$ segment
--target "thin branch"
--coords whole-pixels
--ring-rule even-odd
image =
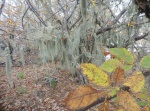
[[[0,8],[0,16],[1,14],[5,4],[5,0],[3,0],[2,4]]]
[[[146,33],[140,36],[138,35],[139,36],[135,35],[133,37],[136,42],[137,41],[142,39],[146,37],[147,35],[148,37],[148,33]]]
[[[15,36],[15,35],[8,32],[2,29],[0,29],[0,31],[2,31],[11,36]]]
[[[2,31],[8,34],[10,34],[8,32],[2,29],[0,29]]]
[[[52,9],[50,9],[52,13],[53,14],[44,21],[46,21],[52,18],[53,18],[61,25],[63,25],[62,21],[59,19],[58,18],[57,16],[56,18],[56,14],[60,12],[62,10],[64,10],[62,9],[71,3],[77,0],[72,0],[66,3],[66,4],[62,6],[55,12],[52,11]],[[77,4],[78,4],[78,3],[77,2]],[[70,28],[69,27],[69,29],[70,29]]]
[[[100,29],[95,33],[98,35],[106,31],[107,31],[111,30],[113,25],[117,23],[120,18],[127,10],[125,9],[121,11],[119,15],[118,13],[118,15],[115,19],[111,21],[112,24],[111,25],[107,25],[107,26]]]
[[[146,70],[142,71],[142,72],[145,78],[149,76],[150,76],[150,70]]]
[[[136,41],[143,39],[148,36],[149,33],[144,33],[146,34],[140,35],[134,34],[131,38],[135,40]],[[130,45],[131,45],[130,39],[129,38],[126,42],[125,40],[125,44],[122,46],[126,48]],[[117,46],[114,46],[111,48],[115,47]]]
[[[146,34],[140,35],[134,34],[131,38],[131,39],[129,39],[125,41],[123,46],[122,47],[126,48],[130,45],[133,44],[129,41],[132,39],[135,41],[137,41],[143,39],[148,36],[148,33],[144,33]],[[117,43],[116,45],[109,44],[111,45],[109,45],[105,46],[109,48],[113,48],[117,47]]]
[[[82,16],[80,15],[78,19],[70,26],[70,30],[74,27],[75,27],[76,24],[81,20]]]
[[[47,26],[44,21],[40,16],[36,10],[32,5],[30,1],[28,0],[26,0],[27,5],[28,3],[29,8],[37,17],[44,26]]]
[[[95,101],[89,105],[83,108],[75,110],[78,111],[85,111],[96,105],[105,101],[106,100],[110,100],[116,97],[118,95],[114,95],[114,96],[106,98],[105,97],[99,98]]]
[[[115,16],[113,12],[110,7],[106,5],[103,1],[99,1],[101,2],[99,3],[103,5],[107,7],[106,8],[110,11],[111,15],[115,18]]]
[[[63,12],[64,13],[65,13],[65,9],[64,8],[60,2],[60,0],[58,0],[58,4],[61,8]]]
[[[29,9],[29,6],[22,17],[22,27],[24,28],[23,24],[23,20],[26,14]]]
[[[68,22],[69,20],[72,16],[74,13],[76,9],[78,4],[76,3],[74,8],[71,13],[67,19]]]

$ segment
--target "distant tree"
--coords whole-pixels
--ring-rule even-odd
[[[83,62],[95,62],[101,64],[104,51],[105,53],[105,48],[123,47],[131,49],[138,50],[137,52],[142,49],[142,54],[146,53],[143,48],[137,48],[137,41],[143,39],[149,41],[148,33],[149,31],[149,20],[145,16],[147,13],[143,6],[147,6],[145,5],[139,6],[140,0],[111,0],[113,1],[107,0],[57,0],[59,1],[51,0],[27,0],[23,1],[18,1],[5,2],[5,7],[1,6],[3,9],[0,20],[1,26],[0,30],[2,34],[8,37],[9,36],[13,35],[14,39],[19,37],[20,38],[32,40],[36,41],[38,47],[40,51],[44,50],[47,52],[52,49],[50,52],[44,55],[41,52],[41,57],[47,58],[51,58],[53,62],[53,60],[59,58],[63,64],[67,64],[66,63],[64,58],[68,58],[67,62],[71,60],[70,65],[73,61],[76,65]],[[61,50],[61,55],[65,55],[63,57],[59,57],[57,53]],[[145,12],[145,15],[139,13],[138,9],[139,9]],[[101,62],[96,60],[101,56]],[[51,54],[52,50],[56,53]]]

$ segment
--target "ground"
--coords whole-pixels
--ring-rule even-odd
[[[1,94],[0,95],[1,99],[0,101],[4,109],[10,111],[38,111],[69,111],[62,106],[60,101],[64,98],[67,93],[75,87],[77,86],[73,81],[69,79],[70,74],[69,76],[68,72],[64,71],[59,71],[52,76],[55,78],[57,78],[57,85],[54,87],[51,86],[44,81],[45,76],[46,77],[45,73],[45,69],[44,66],[38,67],[37,72],[33,71],[33,66],[31,65],[27,65],[29,66],[19,67],[13,67],[13,71],[12,76],[13,74],[13,79],[15,86],[15,87],[11,89],[8,85],[8,83],[7,78],[5,74],[5,71],[2,67],[0,70],[1,70],[0,79],[0,90]],[[24,73],[26,77],[18,79],[17,75],[18,73]]]
[[[50,86],[49,82],[46,82],[48,76],[46,72],[47,70],[46,65],[44,64],[28,64],[24,66],[15,67],[17,66],[12,67],[12,77],[14,84],[14,88],[10,88],[8,84],[7,77],[5,71],[5,67],[0,67],[0,111],[70,111],[62,105],[61,101],[67,94],[70,91],[77,87],[80,84],[75,81],[74,80],[69,72],[65,70],[59,69],[56,68],[56,64],[48,63],[48,64],[51,69],[50,73],[52,78],[55,78],[57,81],[56,85],[52,86]],[[55,69],[55,71],[52,70]]]

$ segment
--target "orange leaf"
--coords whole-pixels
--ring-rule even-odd
[[[110,52],[105,51],[103,52],[104,56],[106,56],[110,54]]]
[[[109,53],[111,52],[106,51],[105,52],[104,50],[103,55],[106,56],[110,54],[111,58],[115,58],[116,56]]]
[[[117,67],[114,72],[113,75],[113,79],[115,83],[115,84],[119,83],[122,79],[124,75],[124,69],[123,69],[119,67]]]
[[[97,90],[93,88],[90,86],[80,86],[78,87],[73,91],[68,94],[62,101],[62,103],[70,109],[73,110],[79,109],[84,107],[92,103],[99,98],[105,95],[105,92],[101,90]]]
[[[120,105],[124,105],[122,106],[126,109],[124,110],[131,111],[140,111],[140,108],[136,103],[134,99],[130,94],[131,93],[129,93],[125,91],[122,90],[118,92],[118,102]]]

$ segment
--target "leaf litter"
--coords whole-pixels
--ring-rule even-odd
[[[45,65],[37,66],[39,65],[35,66],[38,67],[36,73],[35,72],[33,68],[33,64],[28,64],[30,65],[27,65],[19,67],[13,67],[12,70],[12,78],[14,82],[15,86],[13,89],[10,89],[7,82],[7,78],[5,72],[5,67],[0,67],[0,111],[6,111],[4,110],[15,111],[69,111],[67,108],[63,107],[60,101],[66,94],[68,92],[74,89],[77,85],[77,84],[69,79],[70,73],[69,75],[68,71],[63,70],[59,70],[55,73],[52,76],[52,77],[57,79],[57,83],[55,87],[51,87],[50,85],[45,83],[44,79],[47,75],[46,74],[46,70]],[[18,79],[17,74],[21,72],[23,73],[25,77],[23,78],[19,78]],[[53,68],[57,67],[53,64],[50,64],[48,65],[52,68]]]

